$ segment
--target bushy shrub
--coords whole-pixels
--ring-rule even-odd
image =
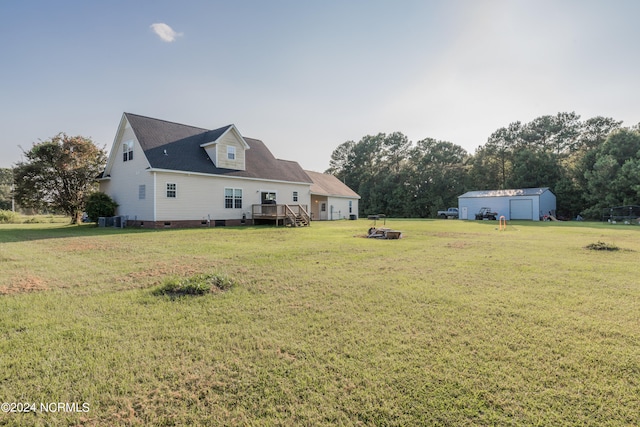
[[[167,295],[173,297],[191,295],[204,295],[210,293],[229,290],[236,285],[235,281],[225,275],[217,274],[202,274],[186,278],[172,278],[168,279],[158,288],[153,291],[154,295]]]
[[[20,220],[20,215],[10,210],[0,210],[0,223],[18,223]]]
[[[115,211],[118,206],[118,204],[106,194],[102,192],[95,192],[88,196],[85,203],[85,210],[91,222],[97,222],[99,217],[111,217],[115,215]]]

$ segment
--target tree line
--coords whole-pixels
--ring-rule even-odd
[[[599,116],[583,120],[574,112],[562,112],[555,115],[541,116],[528,123],[514,122],[493,132],[484,144],[472,154],[454,143],[427,138],[413,143],[400,132],[364,136],[359,142],[345,141],[333,151],[327,172],[336,176],[361,196],[359,216],[382,213],[395,217],[434,217],[437,211],[457,204],[457,197],[468,191],[519,188],[549,187],[557,199],[557,213],[559,217],[574,218],[579,214],[585,218],[600,219],[603,209],[615,206],[640,204],[640,124],[630,128],[623,127],[621,121]]]
[[[454,143],[428,138],[413,143],[400,132],[364,136],[359,142],[348,141],[341,144],[332,152],[328,172],[335,175],[360,195],[359,216],[382,213],[395,217],[435,217],[437,210],[457,205],[457,197],[467,191],[515,188],[549,187],[557,197],[557,213],[559,217],[572,218],[579,214],[586,218],[600,219],[604,208],[640,204],[640,125],[624,128],[621,121],[599,116],[582,121],[575,112],[554,115],[541,116],[528,123],[515,122],[497,130],[472,154]],[[0,210],[12,208],[12,198],[22,207],[39,211],[46,209],[67,214],[74,222],[78,222],[88,197],[96,191],[96,179],[106,163],[106,153],[87,138],[62,134],[34,145],[13,169],[0,169]],[[96,199],[101,211],[105,201]],[[107,210],[114,210],[111,202]]]

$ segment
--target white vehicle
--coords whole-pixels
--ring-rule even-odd
[[[446,210],[440,211],[437,212],[437,216],[442,219],[452,218],[456,219],[459,217],[458,208],[451,207]]]

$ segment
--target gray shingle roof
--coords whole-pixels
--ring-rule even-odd
[[[311,171],[306,171],[307,175],[313,180],[313,184],[311,186],[311,194],[330,196],[360,198],[360,196],[335,176]]]
[[[459,196],[459,198],[469,198],[492,197],[504,197],[525,196],[529,196],[540,195],[550,189],[547,187],[540,188],[532,188],[514,189],[494,190],[490,190],[470,191]]]
[[[210,130],[137,115],[125,112],[125,116],[129,122],[152,168],[188,172],[250,178],[297,182],[311,183],[312,181],[297,162],[276,159],[261,140],[249,138],[244,138],[251,149],[245,151],[245,170],[237,170],[218,168],[212,162],[201,144],[215,140],[227,131],[232,125]]]

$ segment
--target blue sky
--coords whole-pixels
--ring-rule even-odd
[[[640,25],[640,1],[593,0],[285,1],[53,1],[8,0],[0,3],[0,167],[9,167],[21,158],[21,149],[60,133],[88,136],[109,151],[123,111],[211,129],[234,123],[243,135],[263,140],[277,158],[297,161],[306,169],[322,171],[328,167],[331,153],[340,144],[372,133],[401,131],[413,141],[429,137],[453,142],[473,153],[492,132],[516,120],[526,122],[542,115],[571,110],[585,118],[601,115],[624,121],[626,127],[640,123]],[[163,24],[175,33],[173,37],[156,33],[152,24]]]

